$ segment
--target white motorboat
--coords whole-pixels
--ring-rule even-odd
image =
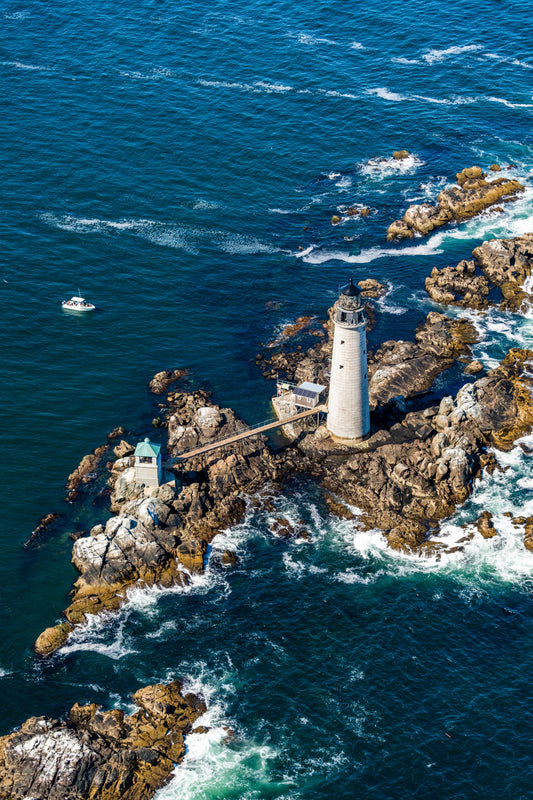
[[[87,301],[83,297],[79,296],[74,296],[69,300],[62,301],[61,305],[63,309],[70,311],[76,311],[83,312],[94,311],[96,307],[95,305]]]

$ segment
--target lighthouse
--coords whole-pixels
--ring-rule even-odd
[[[366,329],[367,317],[361,301],[361,290],[350,280],[349,284],[341,288],[333,312],[334,332],[327,420],[327,428],[333,440],[345,444],[354,444],[365,438],[370,431],[367,360]]]

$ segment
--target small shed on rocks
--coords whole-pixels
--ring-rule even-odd
[[[160,486],[162,481],[162,469],[161,446],[150,441],[148,436],[143,441],[138,443],[134,451],[135,461],[135,473],[137,482],[149,486]]]
[[[306,381],[293,389],[294,401],[295,407],[314,408],[324,402],[325,399],[326,387],[322,385]]]

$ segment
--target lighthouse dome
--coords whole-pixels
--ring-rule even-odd
[[[350,279],[350,282],[341,288],[339,292],[339,304],[343,309],[352,310],[361,307],[361,289],[353,283],[353,279]]]

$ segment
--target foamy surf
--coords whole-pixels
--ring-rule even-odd
[[[279,752],[271,745],[258,743],[237,728],[229,717],[224,699],[228,694],[233,695],[236,678],[231,668],[227,669],[222,668],[216,675],[203,664],[195,664],[193,674],[189,674],[184,681],[182,690],[203,696],[208,710],[195,723],[195,728],[202,726],[208,729],[203,733],[190,733],[186,738],[186,751],[183,761],[175,766],[170,783],[155,794],[156,800],[205,800],[205,798],[238,797],[260,798],[262,785],[272,786],[276,783],[272,775],[272,764]],[[163,679],[168,682],[180,676],[167,673]],[[277,783],[278,788],[283,788],[283,784]]]
[[[265,243],[253,236],[229,231],[168,223],[147,219],[105,220],[107,219],[77,217],[73,215],[58,215],[48,212],[41,215],[41,219],[47,224],[63,230],[84,234],[127,233],[147,240],[157,245],[179,249],[192,255],[198,255],[202,246],[213,246],[221,251],[236,255],[247,255],[259,253],[279,253],[284,252],[281,248]]]
[[[436,63],[440,63],[453,57],[475,52],[481,50],[482,45],[470,45],[454,46],[444,49],[432,49],[422,55],[422,58],[427,64],[432,65]]]
[[[307,263],[314,264],[322,264],[329,261],[340,261],[352,264],[366,264],[382,258],[390,258],[418,256],[431,256],[442,252],[438,245],[439,241],[431,239],[424,243],[399,248],[376,247],[366,248],[355,254],[340,250],[323,249],[315,245],[311,246],[304,251],[295,254]]]
[[[366,93],[370,95],[374,95],[384,100],[392,102],[400,102],[407,99],[406,96],[396,92],[391,91],[385,87],[379,87],[366,90]]]
[[[372,158],[359,166],[360,173],[369,178],[381,180],[399,174],[410,174],[415,172],[418,168],[424,164],[424,161],[414,154],[410,154],[407,158],[397,160],[392,157],[378,157]]]

